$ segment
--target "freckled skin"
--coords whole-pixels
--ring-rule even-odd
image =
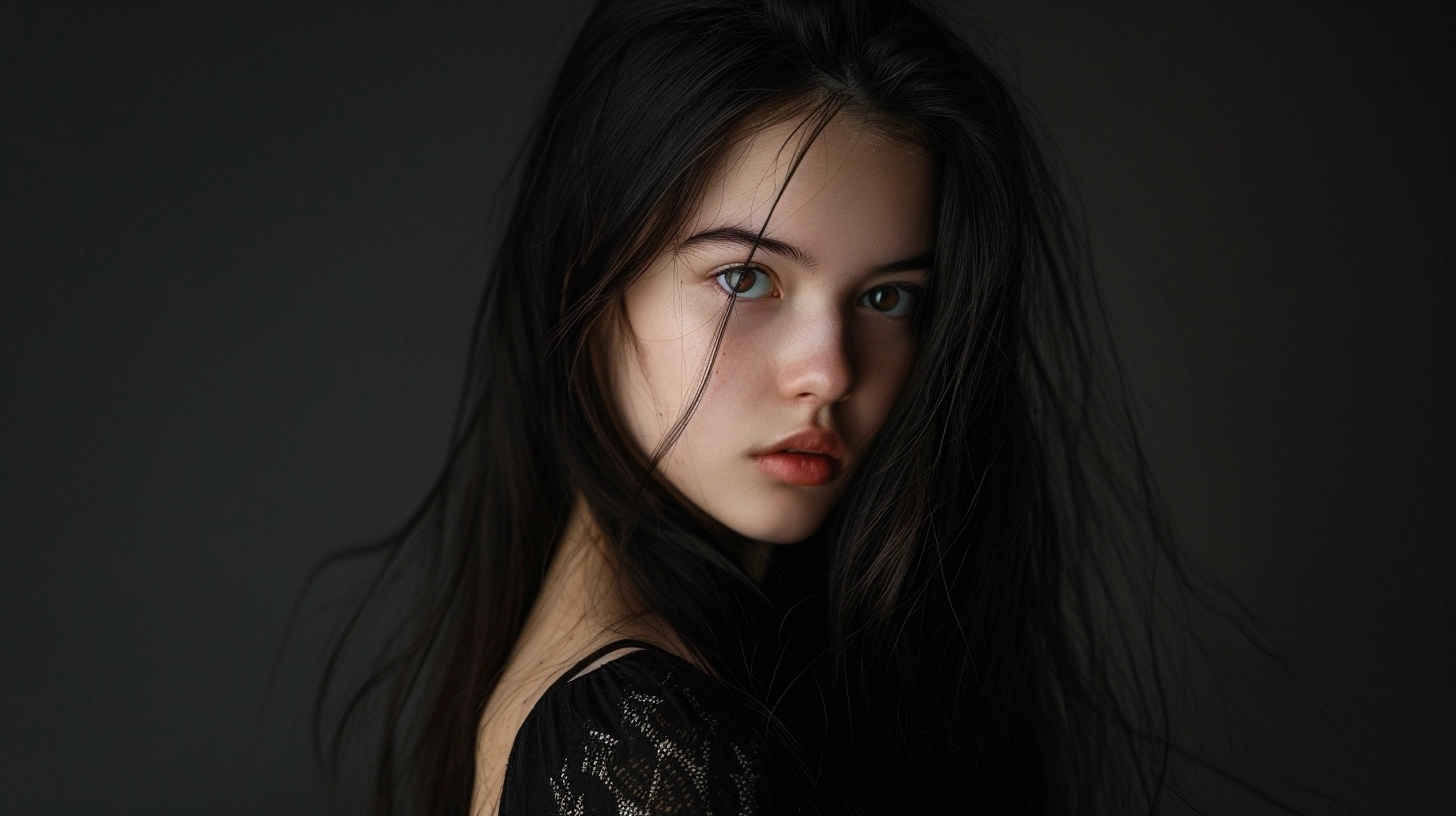
[[[769,216],[798,144],[793,121],[763,129],[735,144],[704,196],[684,237],[723,227],[739,227],[755,234],[768,217],[766,235],[800,250],[809,260],[760,247],[752,262],[766,279],[736,301],[706,390],[686,429],[660,468],[664,478],[690,501],[735,532],[760,543],[789,543],[802,540],[818,528],[845,486],[847,477],[900,394],[916,353],[909,315],[891,316],[886,310],[912,296],[887,284],[924,287],[925,269],[884,271],[885,265],[927,255],[931,247],[934,185],[931,162],[922,149],[870,132],[854,117],[840,116],[820,134]],[[690,402],[706,364],[713,337],[728,296],[717,274],[744,262],[748,247],[716,240],[663,253],[629,288],[624,298],[631,337],[620,345],[614,362],[615,398],[641,450],[651,452]],[[838,477],[820,486],[789,485],[756,468],[754,457],[791,434],[809,428],[833,430],[844,440],[845,456]]]

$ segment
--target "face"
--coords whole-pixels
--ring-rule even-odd
[[[713,341],[730,298],[736,298],[705,390],[685,429],[660,466],[661,475],[678,491],[726,527],[757,542],[788,543],[805,539],[822,523],[901,391],[917,351],[912,319],[925,285],[932,237],[933,175],[929,157],[917,147],[878,135],[851,117],[839,116],[816,138],[787,186],[783,184],[799,145],[794,120],[758,131],[733,145],[680,241],[656,259],[625,292],[626,333],[613,362],[615,399],[629,431],[644,453],[651,454],[691,403],[710,360]],[[761,227],[764,239],[748,264],[750,246]]]

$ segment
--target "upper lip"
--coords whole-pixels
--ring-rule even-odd
[[[808,428],[794,433],[781,439],[762,450],[758,451],[755,455],[765,455],[784,452],[797,452],[823,455],[842,462],[845,456],[844,444],[839,434],[832,430],[816,428]]]

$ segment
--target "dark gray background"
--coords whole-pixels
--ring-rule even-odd
[[[333,547],[378,535],[409,512],[441,464],[497,188],[581,5],[561,0],[462,9],[244,11],[194,3],[164,11],[36,3],[0,10],[0,352],[3,356],[3,452],[0,456],[0,809],[7,813],[314,813],[319,802],[298,708],[308,672],[293,671],[266,712],[262,689],[290,600],[310,562]],[[966,15],[1037,106],[1086,202],[1112,313],[1173,510],[1189,548],[1245,597],[1273,645],[1300,663],[1315,695],[1368,734],[1408,776],[1381,798],[1392,812],[1456,813],[1453,452],[1452,27],[1436,5],[1356,9],[1320,4],[996,3],[969,6]],[[1331,775],[1360,774],[1354,755],[1311,737],[1300,760]]]

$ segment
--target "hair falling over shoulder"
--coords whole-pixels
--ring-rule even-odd
[[[1128,412],[1086,252],[1018,100],[989,65],[929,9],[908,0],[605,0],[595,7],[566,58],[529,140],[507,229],[485,279],[460,419],[447,465],[413,516],[383,542],[339,554],[322,567],[362,558],[373,576],[341,631],[322,679],[315,716],[320,751],[334,769],[356,737],[372,760],[368,801],[375,814],[468,812],[479,719],[531,607],[575,499],[585,498],[638,594],[718,675],[760,704],[805,783],[819,790],[823,812],[908,812],[1125,813],[1158,811],[1175,746],[1171,739],[1163,648],[1172,597],[1198,594],[1176,559]],[[938,186],[933,257],[913,370],[898,402],[826,523],[759,587],[725,553],[722,533],[651,475],[662,450],[644,455],[625,436],[610,404],[593,340],[609,326],[626,285],[676,236],[730,142],[746,129],[801,116],[810,128],[845,110],[923,147],[933,159]],[[357,681],[343,669],[352,660],[368,667]]]

